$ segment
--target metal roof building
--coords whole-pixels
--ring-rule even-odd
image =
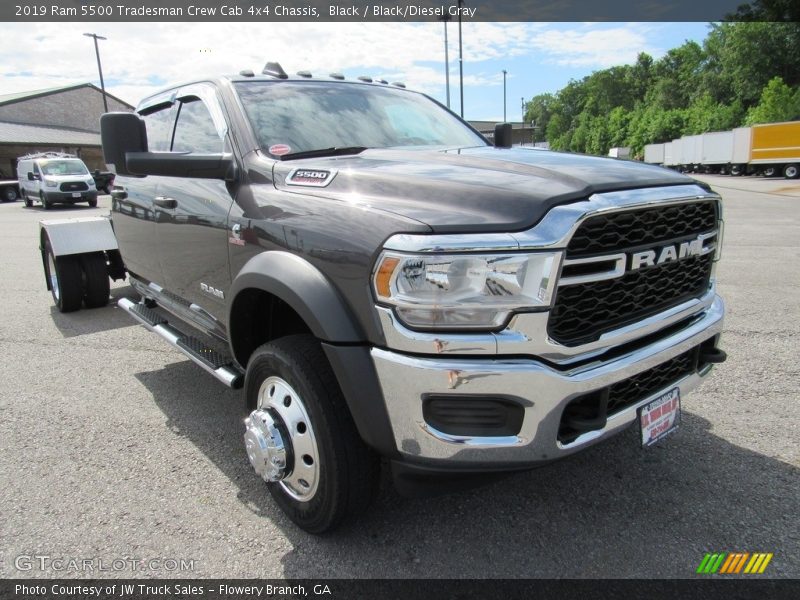
[[[63,151],[80,156],[90,169],[105,168],[102,158],[99,130],[99,117],[104,112],[102,91],[90,82],[5,95],[0,95],[0,178],[16,178],[16,158],[33,152],[48,151]],[[109,111],[131,111],[134,107],[106,92]]]

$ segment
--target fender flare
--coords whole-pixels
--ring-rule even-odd
[[[246,263],[232,283],[230,293],[231,301],[228,308],[228,324],[232,322],[233,312],[239,292],[251,288],[258,289],[274,295],[286,303],[297,312],[310,329],[314,336],[322,341],[337,343],[350,343],[363,342],[365,338],[357,321],[347,307],[344,300],[327,277],[309,262],[299,256],[283,251],[266,251],[255,256]]]

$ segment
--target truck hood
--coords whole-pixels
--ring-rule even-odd
[[[283,191],[330,198],[392,213],[424,223],[436,232],[516,231],[532,227],[554,206],[586,199],[595,193],[645,187],[684,185],[694,180],[667,169],[630,161],[521,148],[502,149],[489,146],[440,150],[418,149],[371,149],[354,156],[304,159],[274,163],[273,180],[276,187]],[[296,169],[331,172],[332,178],[325,187],[286,179]]]

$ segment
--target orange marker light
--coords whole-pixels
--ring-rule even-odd
[[[379,296],[386,298],[391,297],[390,283],[392,275],[399,262],[399,259],[394,257],[385,257],[380,266],[376,278],[376,288]]]

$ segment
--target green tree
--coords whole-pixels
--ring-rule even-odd
[[[630,146],[634,155],[641,154],[645,144],[666,142],[685,135],[728,130],[747,123],[789,120],[800,116],[800,22],[757,22],[713,23],[703,45],[690,41],[670,50],[659,61],[642,52],[633,65],[623,65],[597,71],[578,81],[572,80],[556,94],[541,94],[528,102],[527,115],[542,127],[537,136],[543,135],[554,149],[605,154],[611,146]],[[749,10],[791,11],[796,3],[782,0],[759,0]]]
[[[682,46],[668,51],[664,57],[654,64],[654,84],[648,92],[647,100],[649,104],[654,104],[666,110],[687,107],[701,89],[703,69],[706,59],[706,54],[698,43],[691,41],[687,41]]]
[[[800,85],[800,23],[746,22],[742,23],[725,23],[712,25],[712,29],[704,44],[708,57],[705,67],[704,88],[715,96],[716,100],[728,103],[738,99],[746,109],[757,104],[764,86],[775,76],[781,77],[786,84],[792,86]]]
[[[612,147],[623,147],[628,145],[629,129],[633,111],[629,111],[622,107],[617,107],[612,110],[608,116],[607,126],[608,134],[608,147],[605,152]]]
[[[710,94],[706,93],[696,99],[686,110],[684,135],[688,134],[692,135],[715,131],[722,131],[732,129],[740,124],[744,115],[744,110],[738,101],[734,102],[729,105],[715,102]]]
[[[792,21],[796,22],[800,21],[800,5],[794,0],[755,0],[754,2],[740,5],[735,13],[727,18],[736,20],[753,21]]]
[[[535,123],[537,135],[538,139],[547,131],[547,127],[551,118],[556,98],[553,94],[547,93],[535,96],[529,101],[526,104],[525,121]]]
[[[775,77],[768,82],[762,91],[759,103],[748,111],[746,121],[747,125],[778,122],[793,120],[800,117],[800,89],[793,89],[789,86],[779,77]]]

